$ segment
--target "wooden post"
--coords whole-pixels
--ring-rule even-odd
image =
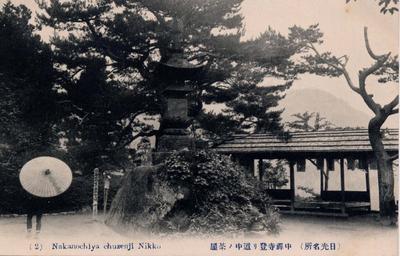
[[[96,219],[98,214],[98,195],[99,177],[99,169],[97,168],[94,169],[93,178],[94,182],[93,183],[93,198],[92,211],[92,215],[93,219]]]
[[[105,216],[107,212],[107,208],[108,194],[109,189],[105,188],[104,190],[103,203],[103,212],[104,216]]]
[[[107,210],[108,194],[110,186],[110,176],[106,174],[104,174],[104,187],[103,204],[103,212],[104,216],[106,216]]]
[[[294,162],[290,160],[289,162],[290,170],[290,181],[291,199],[291,211],[294,211],[295,193],[295,181]]]
[[[344,160],[342,157],[340,160],[340,171],[341,189],[341,201],[342,205],[341,207],[342,209],[342,213],[344,213],[346,212],[345,203],[345,181],[344,164]]]
[[[263,171],[263,160],[261,159],[260,158],[258,163],[259,173],[259,180],[262,181],[263,179],[264,172]]]
[[[324,183],[324,162],[323,160],[322,165],[320,169],[320,194],[322,200],[323,189]]]
[[[250,158],[249,163],[249,171],[252,177],[253,176],[254,178],[255,174],[255,170],[254,159],[252,158]]]
[[[366,191],[368,194],[369,200],[370,206],[369,204],[368,210],[371,211],[371,204],[370,189],[369,173],[369,168],[368,163],[365,167],[365,171],[366,187]]]
[[[326,175],[324,175],[325,177],[324,176],[325,180],[325,184],[324,184],[325,186],[324,191],[328,191],[329,189],[329,176],[330,170],[329,172],[328,161],[330,160],[326,159],[326,167],[327,165],[326,171]]]

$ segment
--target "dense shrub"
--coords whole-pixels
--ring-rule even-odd
[[[183,151],[174,153],[164,160],[164,164],[157,172],[157,179],[168,184],[174,189],[177,194],[181,194],[181,199],[176,202],[174,206],[164,219],[165,225],[169,230],[219,232],[246,230],[256,227],[272,232],[277,231],[279,219],[278,214],[272,205],[263,185],[252,177],[246,177],[245,172],[226,155],[220,155],[212,151]]]
[[[83,176],[79,177],[74,177],[74,178],[70,187],[66,192],[58,196],[49,199],[45,209],[42,210],[49,213],[53,212],[74,211],[79,210],[86,206],[90,206],[92,198],[92,184],[88,178]],[[24,190],[20,184],[18,176],[9,172],[5,172],[10,174],[8,176],[4,175],[1,183],[3,190],[0,194],[0,214],[26,214],[25,203],[30,199],[30,195]]]
[[[0,168],[0,177],[1,175],[0,184],[1,189],[0,198],[0,214],[17,213],[21,213],[24,211],[22,201],[26,193],[21,186],[19,180],[18,176],[16,171],[12,169]]]

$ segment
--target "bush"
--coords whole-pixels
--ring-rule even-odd
[[[55,197],[49,198],[47,206],[42,210],[46,213],[69,211],[76,211],[81,209],[86,206],[91,205],[92,195],[92,184],[88,182],[87,177],[77,177],[74,178],[70,187],[65,193]],[[7,180],[5,179],[1,179],[8,182],[3,185],[4,190],[0,195],[0,214],[25,214],[26,210],[25,205],[30,198],[30,194],[23,189],[19,182],[19,179],[17,175],[10,176]]]
[[[285,166],[287,166],[287,161],[285,160],[272,161],[268,160],[263,160],[262,162],[263,166],[262,167],[264,170],[263,180],[270,189],[274,189],[279,188],[286,185],[289,182],[286,172]]]
[[[167,183],[177,194],[181,194],[180,200],[176,201],[174,206],[164,219],[165,223],[169,230],[211,232],[219,232],[247,230],[257,227],[274,233],[278,228],[279,217],[270,200],[263,184],[251,177],[246,177],[244,170],[237,165],[227,155],[220,155],[212,151],[202,151],[194,152],[184,151],[174,153],[165,159],[164,164],[157,172],[156,177],[162,183]]]

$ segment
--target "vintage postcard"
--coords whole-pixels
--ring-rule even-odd
[[[369,255],[390,256],[399,254],[398,218],[399,84],[399,21],[398,0],[0,0],[0,255],[96,255],[207,256],[316,255],[320,256]]]

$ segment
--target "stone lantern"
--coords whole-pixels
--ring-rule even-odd
[[[166,61],[160,62],[158,66],[158,73],[163,87],[162,94],[164,98],[164,109],[160,129],[160,134],[157,140],[157,152],[169,152],[186,148],[190,150],[194,147],[194,140],[187,129],[191,121],[188,114],[188,95],[193,91],[193,87],[191,81],[195,80],[200,76],[204,66],[190,63],[184,56],[183,50],[175,47],[169,49],[169,55]]]

